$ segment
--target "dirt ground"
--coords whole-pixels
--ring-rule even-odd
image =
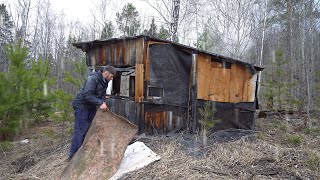
[[[320,129],[314,129],[308,132],[301,127],[300,119],[296,117],[272,117],[265,119],[256,119],[256,131],[240,131],[236,130],[222,131],[212,134],[209,138],[207,146],[203,146],[201,142],[201,136],[188,134],[183,132],[174,134],[138,137],[135,141],[142,141],[163,159],[150,165],[142,169],[125,175],[122,179],[241,179],[320,179]],[[70,144],[70,135],[61,138],[62,125],[53,124],[52,122],[46,122],[39,126],[32,128],[22,136],[17,137],[12,146],[8,150],[0,149],[1,162],[0,167],[0,179],[58,179],[60,174],[67,164],[66,160],[68,151]],[[24,144],[19,142],[24,139],[29,139],[30,143]]]

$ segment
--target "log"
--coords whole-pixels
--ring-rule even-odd
[[[108,110],[101,110],[99,109],[89,129],[84,141],[82,145],[66,167],[60,177],[60,179],[66,180],[79,179],[108,179],[112,177],[116,172],[120,164],[123,157],[125,151],[128,145],[138,130],[137,126],[131,123],[123,117],[117,115]]]

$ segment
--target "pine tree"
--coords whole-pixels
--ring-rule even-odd
[[[108,22],[110,23],[106,23],[103,28],[102,31],[100,39],[108,39],[113,37],[114,33],[114,27],[111,21]]]
[[[203,145],[206,146],[207,144],[207,134],[208,130],[216,125],[219,121],[219,120],[214,118],[214,115],[216,111],[215,105],[214,103],[210,101],[206,101],[203,108],[199,108],[199,113],[201,117],[199,120],[199,122],[201,125],[201,131],[203,139]]]
[[[10,62],[10,72],[1,72],[0,77],[0,123],[2,123],[0,127],[0,138],[5,139],[10,138],[17,133],[21,132],[24,129],[31,123],[37,122],[44,119],[49,116],[50,110],[51,110],[50,103],[53,97],[49,88],[53,81],[49,79],[50,73],[49,64],[47,60],[31,60],[31,62],[26,61],[28,54],[28,49],[22,45],[20,40],[16,45],[11,45],[6,48],[6,55]],[[30,68],[26,65],[30,62]]]
[[[147,31],[147,35],[153,37],[157,37],[158,33],[157,32],[157,24],[156,26],[155,21],[154,17],[153,17],[151,22],[149,30]]]
[[[163,27],[165,26],[163,26],[162,25],[160,29],[157,37],[160,39],[169,40],[171,36],[169,31],[168,30]]]
[[[74,94],[72,94],[62,90],[59,90],[54,92],[55,96],[55,100],[53,103],[53,105],[55,112],[52,113],[51,116],[52,119],[57,122],[62,122],[64,128],[65,122],[72,122],[73,120],[73,116],[72,99],[74,98]],[[74,86],[75,89],[79,90],[83,84],[86,78],[85,76],[86,76],[87,67],[85,63],[85,59],[83,57],[82,61],[78,62],[74,62],[74,67],[72,73],[68,72],[65,73],[65,75],[64,82],[68,83],[68,85]],[[62,131],[62,140],[64,137],[64,131]]]
[[[300,103],[298,102],[294,102],[294,100],[290,97],[289,92],[289,88],[293,88],[293,84],[290,83],[286,81],[285,80],[286,75],[284,70],[288,62],[288,61],[284,60],[284,56],[282,50],[278,48],[275,52],[275,57],[271,64],[266,68],[270,69],[266,73],[266,82],[261,85],[265,88],[265,91],[261,94],[266,98],[267,104],[267,109],[270,110],[283,110],[283,108],[288,108],[287,105],[292,105]]]
[[[127,3],[123,8],[121,13],[116,13],[116,20],[118,24],[119,30],[122,32],[124,36],[133,36],[138,33],[138,32],[140,25],[140,21],[138,20],[139,16],[139,14],[135,6],[131,3]]]
[[[8,69],[8,59],[6,58],[5,51],[5,46],[12,43],[13,41],[13,23],[9,14],[8,13],[4,4],[0,4],[0,71],[7,71]]]

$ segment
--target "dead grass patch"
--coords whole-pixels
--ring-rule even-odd
[[[279,119],[274,120],[258,119],[257,124],[258,132],[252,135],[242,137],[224,142],[208,141],[209,146],[202,146],[199,137],[182,133],[163,136],[147,136],[138,139],[143,142],[154,151],[161,156],[161,160],[137,171],[125,175],[122,179],[192,179],[284,179],[320,179],[319,164],[320,166],[320,137],[315,133],[308,133],[304,131],[296,132],[294,129],[296,126],[289,122]],[[36,127],[30,130],[30,133],[23,136],[16,140],[12,149],[1,152],[0,177],[4,179],[57,179],[67,164],[66,159],[71,137],[67,136],[63,139],[50,137],[51,132],[58,133],[66,128],[58,125],[48,124],[46,126]],[[299,136],[302,141],[296,144],[288,142],[287,136]],[[25,145],[19,144],[18,141],[26,138],[30,138],[30,143]],[[49,133],[43,133],[48,128],[53,130],[48,130]]]

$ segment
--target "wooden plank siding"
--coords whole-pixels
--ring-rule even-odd
[[[211,77],[210,79],[211,72],[210,74],[211,68],[211,57],[204,56],[202,55],[198,55],[197,70],[198,83],[197,90],[198,94],[197,97],[198,99],[202,99],[209,100],[210,90]]]
[[[210,88],[210,100],[214,101],[223,102],[230,102],[230,98],[229,94],[230,90],[230,71],[229,69],[221,68],[211,68],[210,76],[212,80],[211,79]],[[212,62],[215,63],[217,62]]]
[[[104,52],[105,47],[101,46],[98,48],[98,61],[97,65],[104,65],[105,64],[106,54]]]
[[[176,115],[171,111],[161,111],[159,112],[145,112],[145,118],[146,132],[151,133],[160,133],[160,134],[164,133],[169,132],[174,129],[180,129],[182,126],[181,116]]]
[[[253,75],[253,77],[250,73],[246,73],[250,76],[247,76],[247,77],[244,84],[243,99],[244,102],[253,102],[255,101],[256,83],[257,78],[257,74]]]
[[[233,103],[242,102],[254,102],[255,98],[255,92],[257,75],[251,75],[247,67],[239,64],[231,64],[231,69],[223,68],[221,63],[213,61],[211,61],[211,57],[200,54],[198,57],[197,67],[198,85],[198,92],[197,99],[210,100],[220,102],[229,102]]]
[[[247,76],[247,74],[246,67],[242,66],[238,64],[232,64],[231,67],[231,77],[230,82],[231,86],[230,91],[230,102],[243,102],[243,94],[245,79]]]
[[[144,39],[142,38],[138,38],[140,39],[129,40],[111,43],[109,43],[102,45],[96,45],[94,48],[93,46],[89,52],[88,50],[89,58],[88,65],[93,66],[97,65],[102,66],[108,65],[117,66],[134,66],[136,63],[141,64],[145,61],[147,61],[143,59],[146,58],[144,54],[143,52],[146,51],[144,47]]]
[[[135,40],[136,42],[135,41],[136,53],[136,64],[143,64],[144,48],[145,40],[142,38]]]

